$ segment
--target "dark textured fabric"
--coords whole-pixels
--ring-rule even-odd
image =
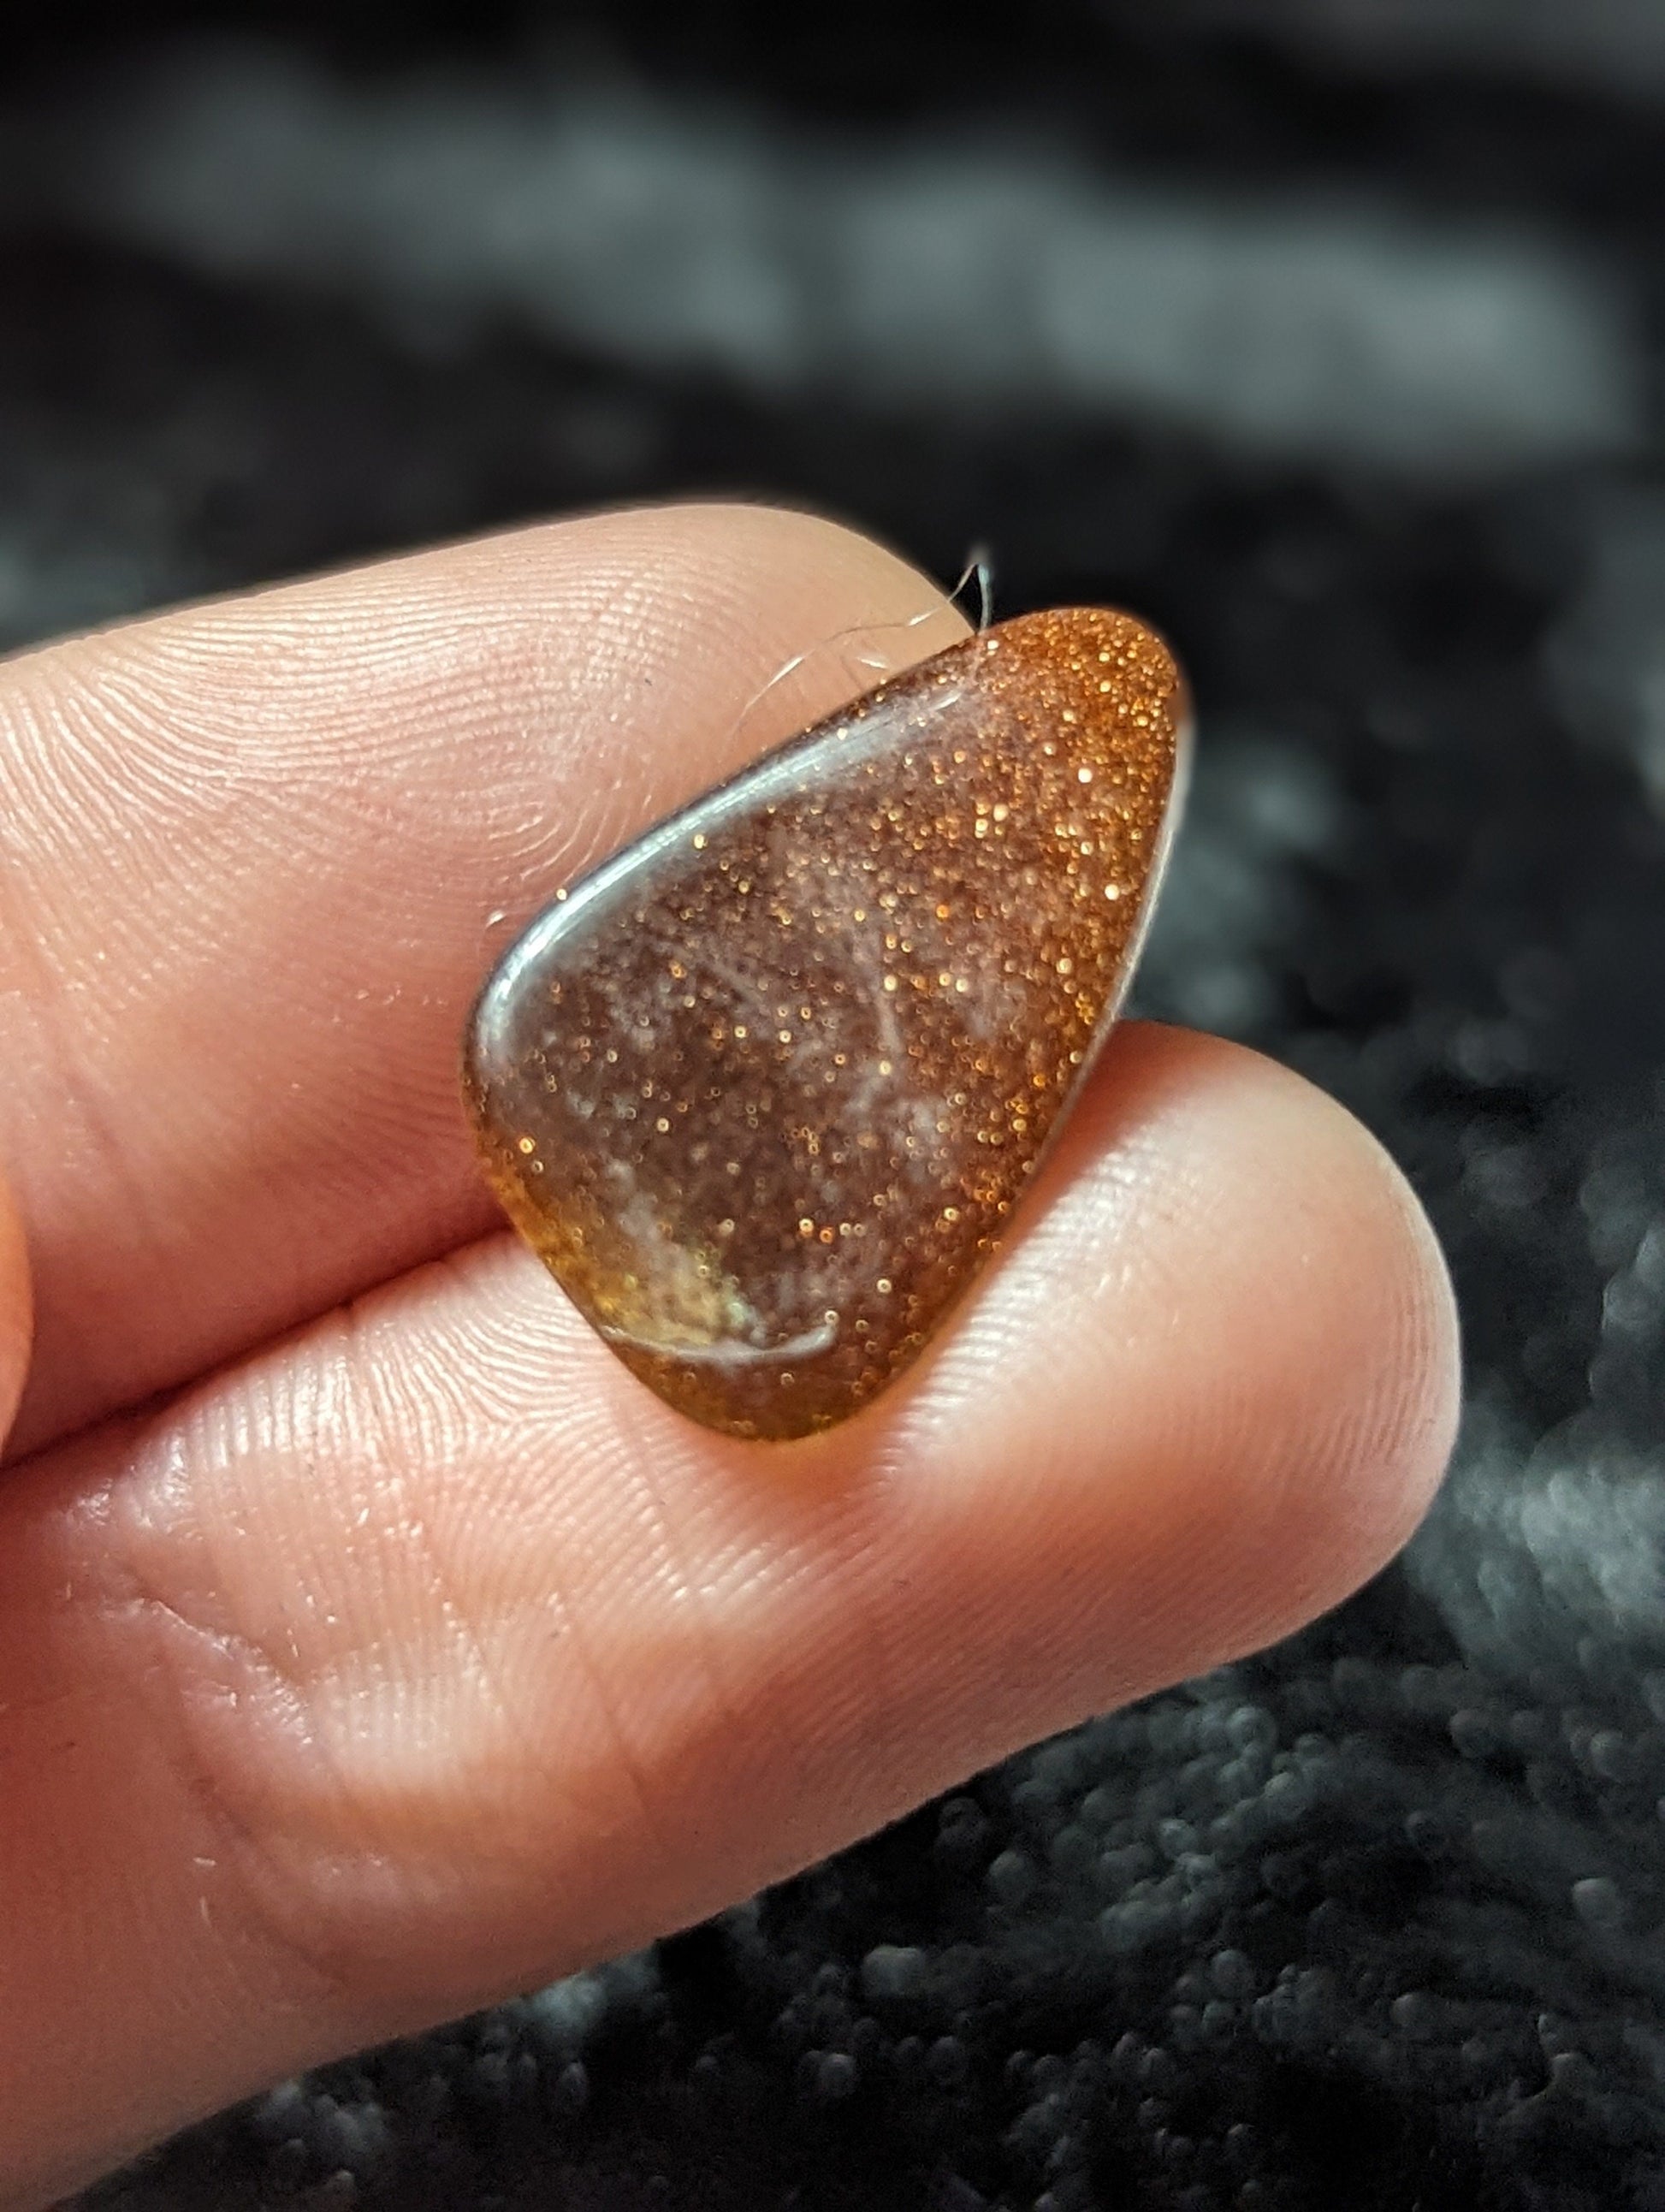
[[[1193,810],[1139,994],[1145,1009],[1247,1038],[1334,1090],[1383,1136],[1430,1204],[1461,1285],[1471,1401],[1456,1468],[1410,1554],[1341,1611],[1279,1649],[1039,1747],[834,1863],[654,1952],[282,2089],[155,2155],[100,2199],[127,2212],[294,2203],[395,2208],[1665,2208],[1665,495],[1658,395],[1665,356],[1665,94],[1656,16],[1645,7],[1195,5],[1054,9],[1018,37],[859,10],[829,26],[693,9],[665,23],[629,7],[565,44],[504,14],[386,32],[366,15],[260,11],[273,45],[204,48],[200,12],[131,52],[38,32],[0,193],[0,623],[13,642],[157,602],[555,508],[694,489],[808,500],[878,529],[946,576],[986,540],[1001,613],[1069,599],[1121,601],[1165,626],[1194,674],[1204,729]],[[447,102],[503,144],[576,225],[520,257],[470,258],[466,191],[418,240]],[[673,238],[592,266],[584,181],[611,145],[703,191]],[[260,114],[248,172],[305,179],[330,218],[304,236],[215,185],[214,116]],[[1009,291],[1029,234],[1122,276],[1092,331],[1048,324],[1062,293]],[[916,213],[941,293],[922,325],[910,285],[868,284],[859,216],[877,190],[879,277]],[[779,287],[728,298],[720,270],[666,287],[711,234]]]

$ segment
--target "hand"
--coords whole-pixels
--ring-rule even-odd
[[[0,1425],[20,1401],[0,1500],[0,2203],[38,2205],[185,2122],[307,2063],[428,2023],[691,1922],[854,1838],[1029,1741],[1283,1635],[1367,1578],[1410,1533],[1441,1474],[1455,1420],[1455,1326],[1443,1266],[1411,1194],[1370,1137],[1295,1076],[1218,1040],[1134,1024],[1116,1034],[1002,1256],[913,1374],[802,1467],[688,1425],[630,1378],[498,1219],[476,1173],[456,1092],[459,1035],[484,968],[561,882],[852,688],[836,656],[814,657],[744,719],[744,703],[792,656],[857,624],[909,659],[948,643],[963,625],[922,578],[849,533],[793,514],[707,507],[605,516],[448,550],[73,641],[0,667],[0,1146],[16,1209],[0,1208]]]

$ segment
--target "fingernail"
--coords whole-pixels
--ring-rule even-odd
[[[952,647],[799,737],[633,843],[540,915],[489,975],[467,1031],[464,1082],[487,1173],[510,1218],[586,1317],[635,1374],[687,1416],[736,1437],[787,1439],[830,1426],[859,1410],[905,1370],[1006,1233],[1038,1159],[1061,1125],[1123,996],[1170,839],[1187,716],[1184,682],[1162,641],[1126,615],[1073,609],[1023,617]]]

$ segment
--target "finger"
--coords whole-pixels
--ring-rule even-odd
[[[24,1939],[0,2036],[0,2126],[76,2146],[87,2170],[284,2070],[466,2007],[690,1921],[870,1829],[1025,1741],[1279,1636],[1373,1572],[1412,1528],[1442,1468],[1454,1421],[1454,1324],[1443,1268],[1413,1202],[1372,1139],[1300,1080],[1234,1047],[1137,1027],[1118,1035],[1029,1203],[1022,1234],[932,1354],[857,1420],[802,1445],[748,1447],[687,1425],[630,1378],[513,1240],[495,1237],[383,1290],[207,1384],[168,1413],[47,1454],[0,1493],[0,1661],[15,1699],[0,1738],[11,1795],[0,1880]],[[33,2189],[76,2178],[33,2166]]]
[[[563,880],[761,748],[877,679],[875,663],[918,659],[964,630],[937,588],[881,548],[825,522],[766,509],[701,507],[603,516],[439,551],[73,641],[0,668],[0,1149],[32,1231],[39,1348],[15,1443],[20,1449],[155,1391],[487,1226],[494,1218],[467,1148],[455,1092],[459,1031],[485,967]],[[810,655],[746,714],[747,702],[787,661]]]

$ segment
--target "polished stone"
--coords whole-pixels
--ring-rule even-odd
[[[1182,678],[1158,637],[1117,612],[1076,609],[1019,617],[948,649],[799,737],[642,837],[556,901],[505,955],[478,1000],[465,1044],[465,1085],[489,1176],[511,1218],[586,1316],[636,1375],[693,1419],[739,1437],[785,1438],[825,1428],[860,1409],[909,1364],[1006,1231],[1024,1188],[1104,1038],[1128,978],[1170,828],[1187,710]]]

